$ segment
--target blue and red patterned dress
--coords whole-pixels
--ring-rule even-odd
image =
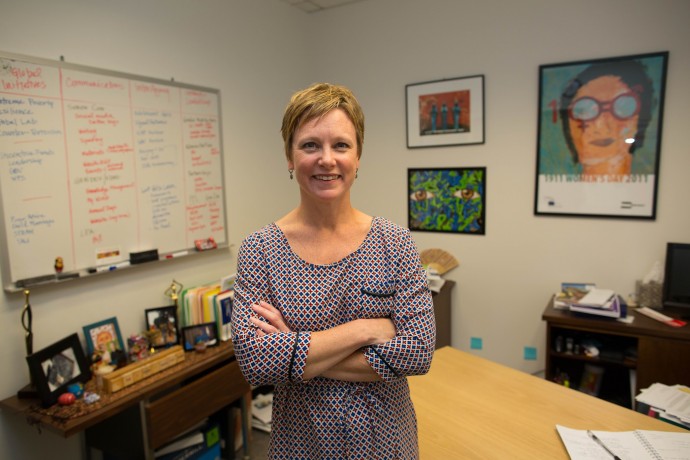
[[[271,224],[247,237],[240,247],[232,322],[236,355],[244,376],[253,385],[275,385],[269,458],[285,460],[315,459],[418,459],[417,422],[405,377],[427,373],[433,354],[436,331],[431,297],[415,244],[408,230],[376,216],[364,241],[358,249],[338,262],[326,265],[317,265],[305,262],[293,252],[285,236],[277,225]],[[319,377],[306,381],[302,378],[310,343],[311,331],[324,330],[355,319],[390,317],[396,325],[397,336],[386,344],[362,348],[365,357],[382,380],[375,382],[348,382]],[[292,332],[275,333],[259,338],[248,318],[254,314],[249,306],[262,300],[279,309]]]

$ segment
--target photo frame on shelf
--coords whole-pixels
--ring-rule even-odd
[[[413,148],[451,146],[481,144],[485,142],[484,109],[484,75],[471,76],[416,83],[406,85],[406,110],[407,148]]]
[[[213,322],[209,322],[182,328],[183,347],[185,351],[203,350],[209,347],[218,346],[220,342],[218,335],[217,324]]]
[[[147,331],[149,338],[149,345],[154,348],[165,348],[177,344],[179,340],[177,314],[177,308],[174,306],[165,306],[161,307],[151,308],[145,310],[145,315]]]
[[[59,395],[66,392],[69,385],[76,383],[86,383],[91,377],[91,372],[78,335],[74,333],[47,347],[26,357],[30,372],[37,391],[44,407],[50,406],[56,403]]]
[[[412,231],[420,231],[484,235],[486,231],[486,167],[456,167],[452,168],[408,168],[408,228]]]
[[[543,215],[655,219],[665,87],[669,52],[655,53],[543,65],[539,69],[539,111],[534,214]]]
[[[111,362],[111,354],[118,350],[125,351],[125,345],[122,338],[118,322],[116,317],[112,317],[102,321],[83,326],[83,331],[86,343],[86,351],[89,356],[93,356],[97,351],[100,355],[104,362]]]

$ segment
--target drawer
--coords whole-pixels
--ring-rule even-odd
[[[157,449],[204,419],[240,398],[250,391],[250,387],[242,375],[237,361],[232,361],[226,365],[150,403],[145,404],[145,412],[149,449]]]

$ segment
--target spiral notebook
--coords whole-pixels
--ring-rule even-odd
[[[614,432],[610,431],[592,431],[596,440],[589,435],[587,430],[578,430],[556,425],[557,430],[567,450],[571,460],[611,460],[614,455],[622,460],[690,460],[690,433],[641,430]]]

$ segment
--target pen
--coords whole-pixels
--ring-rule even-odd
[[[107,265],[101,266],[96,268],[96,272],[100,273],[103,272],[109,271],[113,271],[119,268],[125,267],[130,265],[130,261],[122,261],[124,262],[120,262],[113,265]]]
[[[611,455],[614,460],[622,460],[606,446],[603,441],[600,440],[592,431],[588,430],[587,429],[587,433],[590,437],[593,440],[604,449],[607,453]]]

